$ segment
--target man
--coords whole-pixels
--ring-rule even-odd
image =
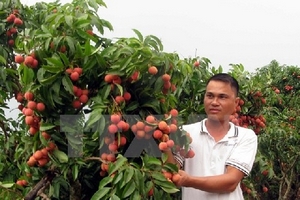
[[[183,129],[190,133],[192,140],[191,147],[195,153],[195,157],[184,160],[178,153],[173,157],[172,153],[168,151],[169,156],[169,161],[177,164],[184,165],[184,170],[179,170],[180,178],[176,185],[182,187],[182,199],[185,200],[199,199],[204,200],[240,200],[244,198],[240,186],[241,180],[250,173],[256,155],[257,147],[257,137],[253,130],[236,126],[229,121],[229,116],[233,113],[239,101],[238,95],[239,91],[239,86],[237,80],[225,73],[221,73],[213,76],[207,82],[204,100],[204,105],[207,116],[203,121],[183,126]]]

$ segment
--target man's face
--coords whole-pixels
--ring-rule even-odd
[[[205,111],[207,115],[208,119],[209,119],[221,122],[225,120],[228,120],[230,115],[233,114],[239,100],[236,95],[235,92],[228,82],[226,83],[221,81],[217,81],[211,80],[208,84],[206,88],[206,91],[204,99],[204,103]]]

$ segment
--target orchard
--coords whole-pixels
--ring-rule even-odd
[[[190,160],[196,153],[188,147],[193,138],[181,126],[204,118],[203,98],[206,81],[211,75],[222,71],[222,67],[212,67],[209,59],[200,57],[190,58],[180,58],[178,54],[165,52],[161,41],[154,35],[145,36],[137,30],[132,30],[136,37],[113,39],[103,37],[104,31],[113,31],[112,24],[97,14],[100,7],[107,7],[102,0],[76,1],[66,4],[41,2],[29,7],[16,0],[1,1],[0,52],[1,75],[0,80],[0,144],[3,152],[0,156],[0,195],[2,199],[93,199],[180,199],[181,190],[174,185],[179,176],[177,166],[166,162],[168,156],[162,152],[168,147]],[[233,64],[229,73],[236,77],[241,86],[240,101],[230,119],[234,124],[253,129],[259,138],[259,148],[253,169],[250,175],[243,180],[241,185],[246,199],[300,199],[300,142],[299,138],[300,120],[297,116],[300,110],[299,98],[300,80],[300,69],[296,66],[282,66],[275,60],[268,65],[257,69],[255,73],[248,73],[242,64]],[[17,118],[8,118],[5,112],[6,109],[19,110]],[[13,101],[14,108],[9,107]]]

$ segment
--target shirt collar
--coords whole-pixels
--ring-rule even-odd
[[[238,130],[236,126],[231,122],[229,122],[230,124],[230,128],[229,130],[223,139],[227,138],[226,139],[234,138],[238,136]],[[205,123],[207,119],[207,118],[201,121],[201,129],[200,127],[201,133],[209,133],[205,125]]]

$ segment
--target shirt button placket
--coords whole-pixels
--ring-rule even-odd
[[[211,151],[211,156],[210,160],[211,170],[212,170],[214,171],[216,167],[216,162],[217,158],[216,160],[217,156],[217,144],[215,143],[212,148]]]

